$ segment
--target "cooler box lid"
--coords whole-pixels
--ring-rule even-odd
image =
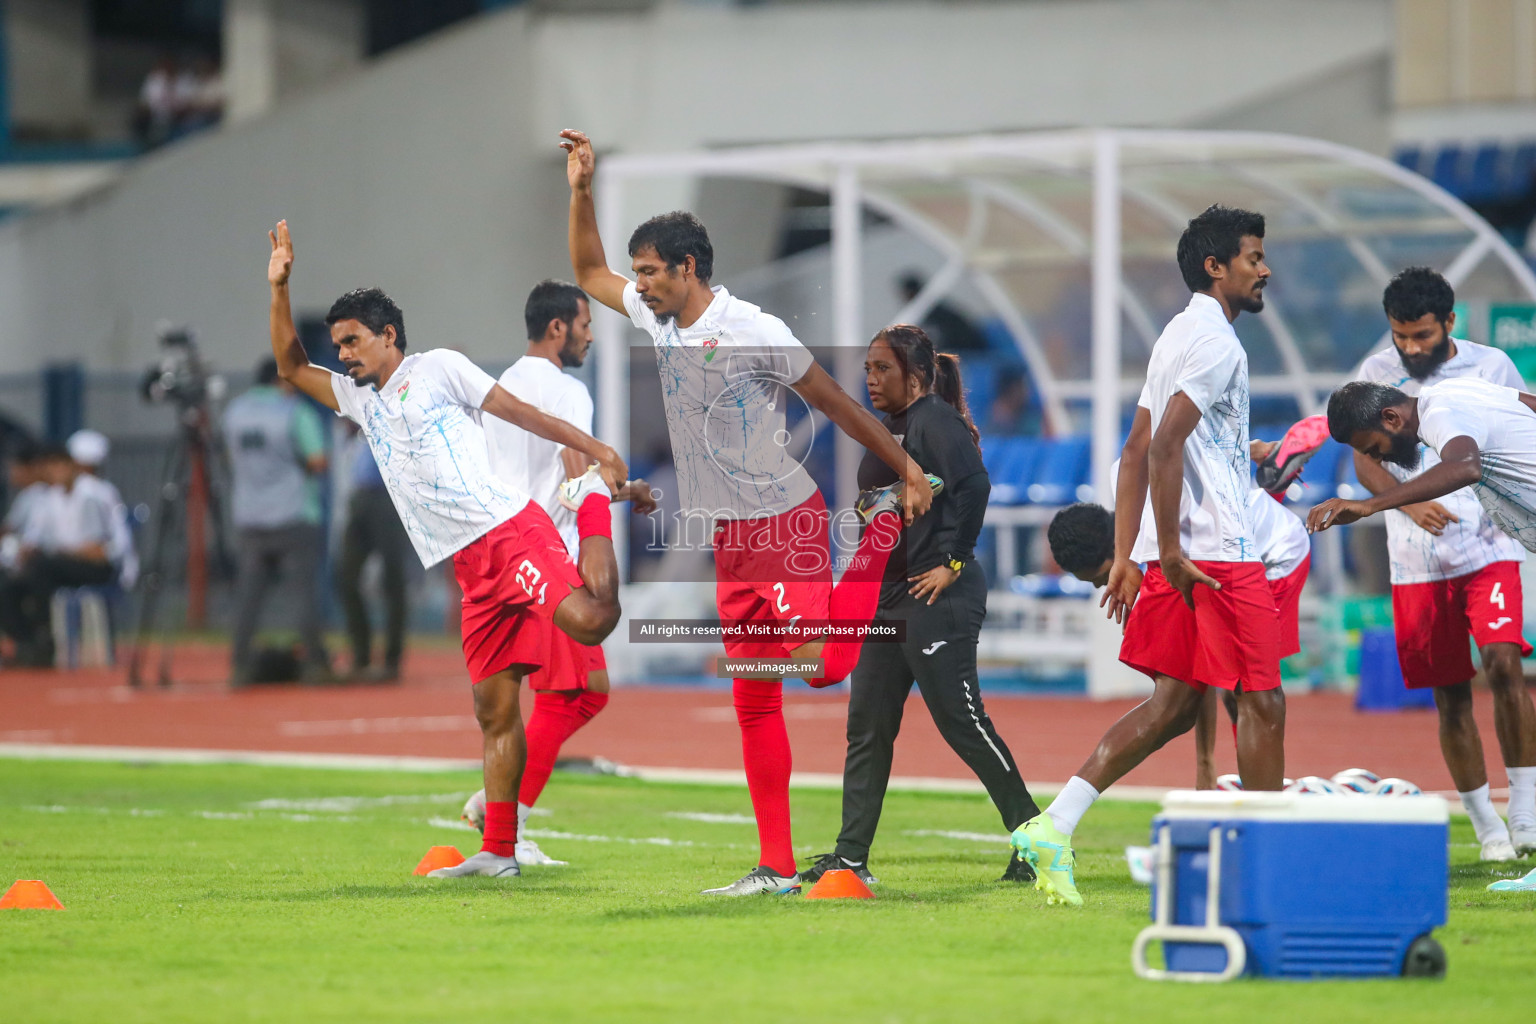
[[[1340,822],[1378,824],[1427,824],[1448,825],[1449,809],[1445,798],[1433,795],[1382,797],[1359,795],[1173,790],[1164,799],[1160,818],[1191,820],[1237,820],[1291,822]]]

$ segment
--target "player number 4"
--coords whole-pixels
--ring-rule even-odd
[[[1505,610],[1505,598],[1501,591],[1502,586],[1502,582],[1496,582],[1490,594],[1489,599],[1491,604],[1496,604],[1500,610]]]

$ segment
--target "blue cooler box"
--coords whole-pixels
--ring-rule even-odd
[[[1153,924],[1138,936],[1131,955],[1138,975],[1183,980],[1226,980],[1243,973],[1290,978],[1356,976],[1443,975],[1445,954],[1429,933],[1446,922],[1448,881],[1448,807],[1436,796],[1379,797],[1354,795],[1173,791],[1151,825],[1154,853]],[[1152,942],[1163,944],[1165,968],[1152,968],[1146,958]]]

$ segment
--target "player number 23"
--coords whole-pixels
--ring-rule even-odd
[[[785,585],[781,582],[773,585],[773,589],[776,594],[775,609],[779,612],[789,611],[790,607],[785,598]]]
[[[538,585],[542,574],[531,561],[525,559],[518,567],[515,579],[530,597],[538,597],[539,603],[543,604],[545,587]],[[537,594],[534,587],[538,587]]]

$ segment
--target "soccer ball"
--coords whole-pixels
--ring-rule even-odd
[[[1215,788],[1218,791],[1231,792],[1239,792],[1243,791],[1243,786],[1240,775],[1232,773],[1227,773],[1218,777],[1215,782]]]
[[[1422,790],[1415,784],[1402,778],[1388,778],[1380,781],[1374,789],[1374,795],[1392,797],[1422,795]]]
[[[478,831],[483,831],[486,812],[486,802],[485,791],[482,789],[472,795],[466,803],[461,813],[461,819],[472,826]]]
[[[1340,791],[1331,780],[1317,776],[1306,776],[1296,780],[1286,787],[1285,791],[1312,795],[1323,794],[1335,794]]]
[[[1332,777],[1332,782],[1341,792],[1368,795],[1373,793],[1380,779],[1376,774],[1365,769],[1353,768],[1339,772]]]

